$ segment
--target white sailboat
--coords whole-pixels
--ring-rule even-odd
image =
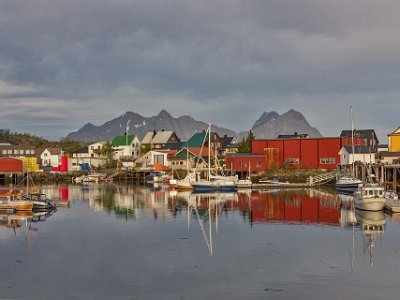
[[[339,191],[346,193],[351,193],[353,192],[361,186],[362,186],[363,182],[363,181],[355,177],[354,170],[354,127],[353,116],[352,107],[350,107],[351,117],[351,132],[352,152],[353,156],[352,161],[351,171],[351,175],[343,174],[337,176],[336,185],[336,189]]]
[[[215,191],[226,192],[237,191],[237,176],[222,176],[224,175],[212,176],[211,173],[211,123],[207,131],[208,135],[208,175],[206,180],[200,180],[196,182],[191,183],[192,187],[199,192],[213,192]]]

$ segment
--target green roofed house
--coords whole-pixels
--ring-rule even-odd
[[[202,147],[208,149],[208,136],[209,135],[204,132],[200,132],[202,133],[196,133],[185,143],[181,146],[181,150],[183,148],[200,148]],[[212,151],[217,153],[218,157],[220,157],[222,153],[222,140],[220,136],[215,132],[211,132],[211,147]]]
[[[127,134],[123,135],[115,136],[112,141],[112,147],[114,151],[114,158],[117,160],[133,160],[137,159],[140,155],[140,141],[137,136],[131,135],[125,135]]]

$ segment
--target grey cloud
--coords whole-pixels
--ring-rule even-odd
[[[318,115],[324,113],[327,105],[335,105],[337,113],[346,114],[350,103],[359,106],[362,111],[379,110],[379,103],[395,99],[399,96],[398,79],[400,38],[398,34],[400,5],[397,1],[280,1],[240,1],[236,0],[200,1],[183,0],[167,1],[152,0],[140,1],[73,0],[65,1],[9,1],[0,2],[0,79],[16,85],[37,87],[37,91],[30,93],[0,91],[0,101],[22,98],[42,99],[58,99],[72,103],[64,106],[65,119],[71,120],[71,126],[78,126],[74,110],[87,110],[79,115],[87,117],[79,126],[89,121],[94,123],[108,120],[128,110],[133,110],[146,115],[156,114],[161,106],[174,114],[189,114],[239,131],[249,129],[262,111],[276,110],[282,113],[292,108],[301,111],[325,135],[339,134],[342,124],[327,126]],[[389,126],[388,119],[382,116],[374,123],[383,130]],[[375,98],[366,108],[363,104],[366,94]],[[368,113],[361,113],[360,117],[367,118]],[[69,132],[65,130],[56,134],[64,135]],[[330,116],[332,125],[335,119]]]

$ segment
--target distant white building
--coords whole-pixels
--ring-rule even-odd
[[[141,145],[140,141],[137,136],[131,135],[122,135],[114,137],[114,138],[112,142],[112,147],[114,151],[114,159],[119,160],[136,160],[140,155],[140,145]]]
[[[106,158],[102,156],[101,151],[102,153],[102,148],[105,142],[98,142],[93,144],[92,144],[87,147],[83,147],[72,153],[72,158],[69,159],[69,170],[81,170],[82,165],[86,164],[90,167],[97,167],[102,165],[106,163]]]
[[[343,146],[339,152],[340,158],[340,164],[344,166],[345,165],[350,165],[356,162],[359,162],[367,164],[374,164],[376,160],[376,151],[374,147],[366,146]]]
[[[58,167],[61,163],[61,158],[63,154],[63,152],[61,148],[38,148],[40,149],[36,149],[36,153],[39,159],[39,164],[44,167]]]

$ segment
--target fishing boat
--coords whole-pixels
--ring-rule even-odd
[[[8,191],[0,193],[0,211],[32,211],[33,209],[33,202],[31,201],[21,200],[21,195],[12,190],[13,191]]]
[[[366,183],[364,186],[360,187],[355,191],[353,195],[354,199],[354,204],[355,208],[362,210],[373,211],[380,211],[384,209],[386,201],[385,195],[385,191],[383,187],[377,183]]]
[[[46,194],[42,193],[36,193],[34,194],[29,194],[24,196],[25,200],[27,200],[32,201],[34,210],[48,210],[55,209],[56,207],[56,203],[53,201],[47,198]]]

